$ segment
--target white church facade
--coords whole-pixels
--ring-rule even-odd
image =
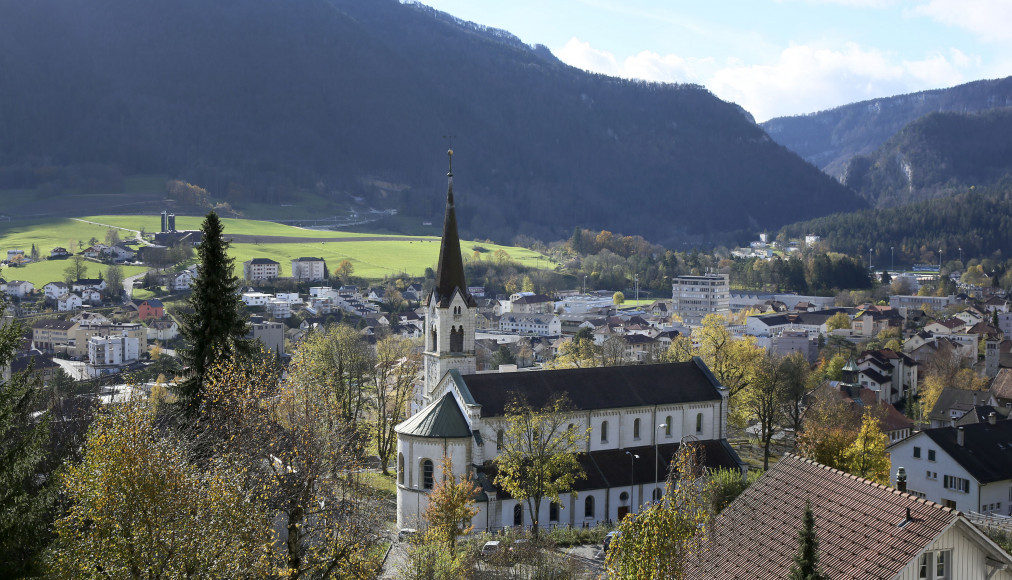
[[[397,426],[397,526],[419,528],[444,456],[451,457],[456,474],[472,471],[482,489],[476,501],[480,511],[471,522],[478,531],[530,526],[533,519],[526,506],[494,485],[494,464],[506,428],[504,416],[507,403],[517,394],[538,407],[557,395],[565,392],[573,406],[570,423],[590,432],[579,460],[586,474],[558,504],[545,502],[536,518],[542,526],[590,526],[605,521],[616,521],[639,506],[660,497],[671,459],[682,441],[699,442],[706,467],[744,469],[744,465],[726,441],[728,390],[721,386],[700,358],[682,363],[504,373],[477,373],[474,340],[477,302],[468,294],[456,225],[451,171],[449,175],[446,214],[435,287],[428,298],[425,332],[424,379],[419,411]]]

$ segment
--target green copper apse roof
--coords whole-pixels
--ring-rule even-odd
[[[471,437],[471,431],[460,409],[451,393],[446,393],[444,396],[396,427],[398,433],[417,437],[438,438],[456,438]]]

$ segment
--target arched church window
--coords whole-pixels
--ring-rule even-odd
[[[703,415],[702,413],[698,413],[696,419],[696,432],[700,434],[703,430]]]
[[[433,471],[433,462],[428,459],[423,459],[422,464],[423,488],[430,491],[434,486]]]
[[[595,511],[594,496],[588,496],[585,500],[585,513],[584,518],[591,518],[595,517]]]
[[[602,443],[607,442],[608,438],[608,421],[603,421],[601,425],[601,432],[600,439]]]
[[[658,501],[662,498],[663,492],[664,491],[660,488],[655,488],[652,493],[652,497],[654,501]]]
[[[404,484],[405,478],[404,470],[405,462],[403,453],[399,453],[398,458],[398,463],[397,467],[398,475],[398,483],[402,485]]]
[[[633,425],[633,439],[640,439],[640,425],[641,421],[639,418],[635,418]]]
[[[513,526],[523,526],[523,509],[522,504],[518,503],[514,506],[513,513]]]
[[[433,328],[430,334],[430,338],[431,342],[429,350],[432,351],[436,351],[438,348],[437,336],[437,332],[435,328]]]
[[[496,440],[496,450],[501,451],[503,447],[504,443],[504,431],[501,429],[497,431]]]
[[[450,344],[450,351],[457,353],[465,351],[463,345],[464,335],[462,325],[461,327],[451,327]]]
[[[665,437],[672,437],[672,416],[666,416],[665,425]]]

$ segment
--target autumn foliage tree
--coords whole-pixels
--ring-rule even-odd
[[[621,534],[613,539],[606,558],[605,567],[608,578],[656,578],[679,579],[684,577],[686,560],[702,550],[706,542],[706,525],[711,518],[710,504],[712,479],[705,477],[700,446],[686,442],[679,447],[666,483],[663,499],[645,506],[637,513],[623,519],[617,528]]]
[[[53,577],[96,578],[216,577],[227,578],[271,576],[273,566],[270,548],[272,512],[261,502],[251,501],[240,470],[225,462],[209,462],[203,470],[189,461],[187,447],[158,430],[149,404],[136,400],[112,405],[98,415],[88,435],[83,462],[68,466],[62,480],[63,492],[71,505],[67,514],[56,522],[57,538],[47,558]]]
[[[475,500],[481,488],[476,484],[470,471],[458,477],[453,474],[452,458],[444,456],[441,466],[442,477],[435,485],[429,496],[429,504],[424,513],[424,517],[429,526],[428,533],[453,553],[459,536],[469,533],[472,529],[471,520],[479,511],[475,504]]]
[[[494,461],[497,471],[494,482],[513,497],[526,503],[531,520],[533,534],[537,537],[539,530],[538,516],[544,499],[559,503],[561,494],[571,491],[575,482],[585,476],[577,456],[582,449],[587,435],[585,431],[570,426],[571,403],[563,393],[554,397],[541,407],[532,406],[525,398],[515,398],[507,405],[505,415],[506,425],[502,449]]]

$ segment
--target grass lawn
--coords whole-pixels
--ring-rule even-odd
[[[65,280],[64,271],[69,264],[69,260],[44,260],[39,262],[15,268],[4,267],[0,276],[9,281],[18,280],[25,280],[33,283],[40,292],[42,287],[49,282]],[[97,278],[100,273],[104,274],[109,265],[91,262],[87,262],[86,277]],[[144,266],[122,266],[124,278],[145,272],[150,268]]]
[[[0,222],[0,250],[23,249],[27,256],[33,243],[36,245],[41,257],[48,257],[51,250],[56,247],[65,247],[68,251],[79,252],[78,240],[86,246],[89,239],[93,237],[103,242],[108,229],[68,218],[42,221]],[[6,257],[5,251],[2,257]]]
[[[302,256],[323,257],[332,272],[342,260],[347,259],[354,265],[354,275],[370,279],[382,279],[402,272],[415,277],[423,276],[426,267],[436,268],[439,254],[439,239],[423,241],[408,240],[402,241],[392,241],[320,243],[246,244],[233,244],[229,254],[235,258],[238,272],[242,262],[254,258],[269,258],[279,262],[284,276],[290,276],[290,261]],[[529,267],[538,267],[541,255],[534,251],[516,247],[507,247],[481,243],[490,251],[482,256],[489,256],[498,249],[503,249],[515,260]],[[461,242],[462,254],[469,257],[475,242]],[[540,264],[546,267],[552,264],[542,257]]]
[[[355,275],[372,280],[379,280],[402,273],[415,277],[421,277],[427,267],[437,267],[440,239],[434,235],[423,240],[408,236],[382,236],[402,238],[395,240],[356,241],[343,242],[244,243],[234,243],[229,253],[236,259],[238,269],[244,261],[259,257],[270,258],[281,263],[284,277],[290,275],[290,261],[302,256],[323,257],[332,271],[341,260],[349,259],[355,267]],[[27,253],[34,242],[43,258],[55,247],[61,246],[75,252],[80,250],[79,241],[86,244],[91,237],[104,240],[108,227],[86,222],[94,222],[114,227],[151,232],[160,230],[160,217],[155,215],[121,216],[97,215],[74,219],[56,219],[44,221],[0,223],[0,249],[24,249]],[[308,230],[266,221],[223,219],[225,233],[300,238],[376,238],[380,235],[332,231]],[[461,247],[465,259],[471,259],[476,247],[482,247],[481,259],[491,259],[494,252],[502,248],[513,260],[532,268],[550,268],[555,266],[541,255],[529,249],[462,240]],[[25,279],[39,286],[51,281],[62,280],[66,262],[62,260],[50,261],[44,260],[17,270],[10,269],[1,275],[8,280]],[[177,216],[177,227],[181,229],[199,229],[203,217]],[[144,267],[128,266],[123,268],[126,276],[144,272]],[[95,276],[106,268],[93,263],[89,267],[89,276]]]
[[[385,476],[379,472],[363,472],[359,474],[362,482],[366,485],[375,490],[380,497],[386,499],[395,500],[397,492],[394,471],[394,466],[391,466],[391,475]]]

